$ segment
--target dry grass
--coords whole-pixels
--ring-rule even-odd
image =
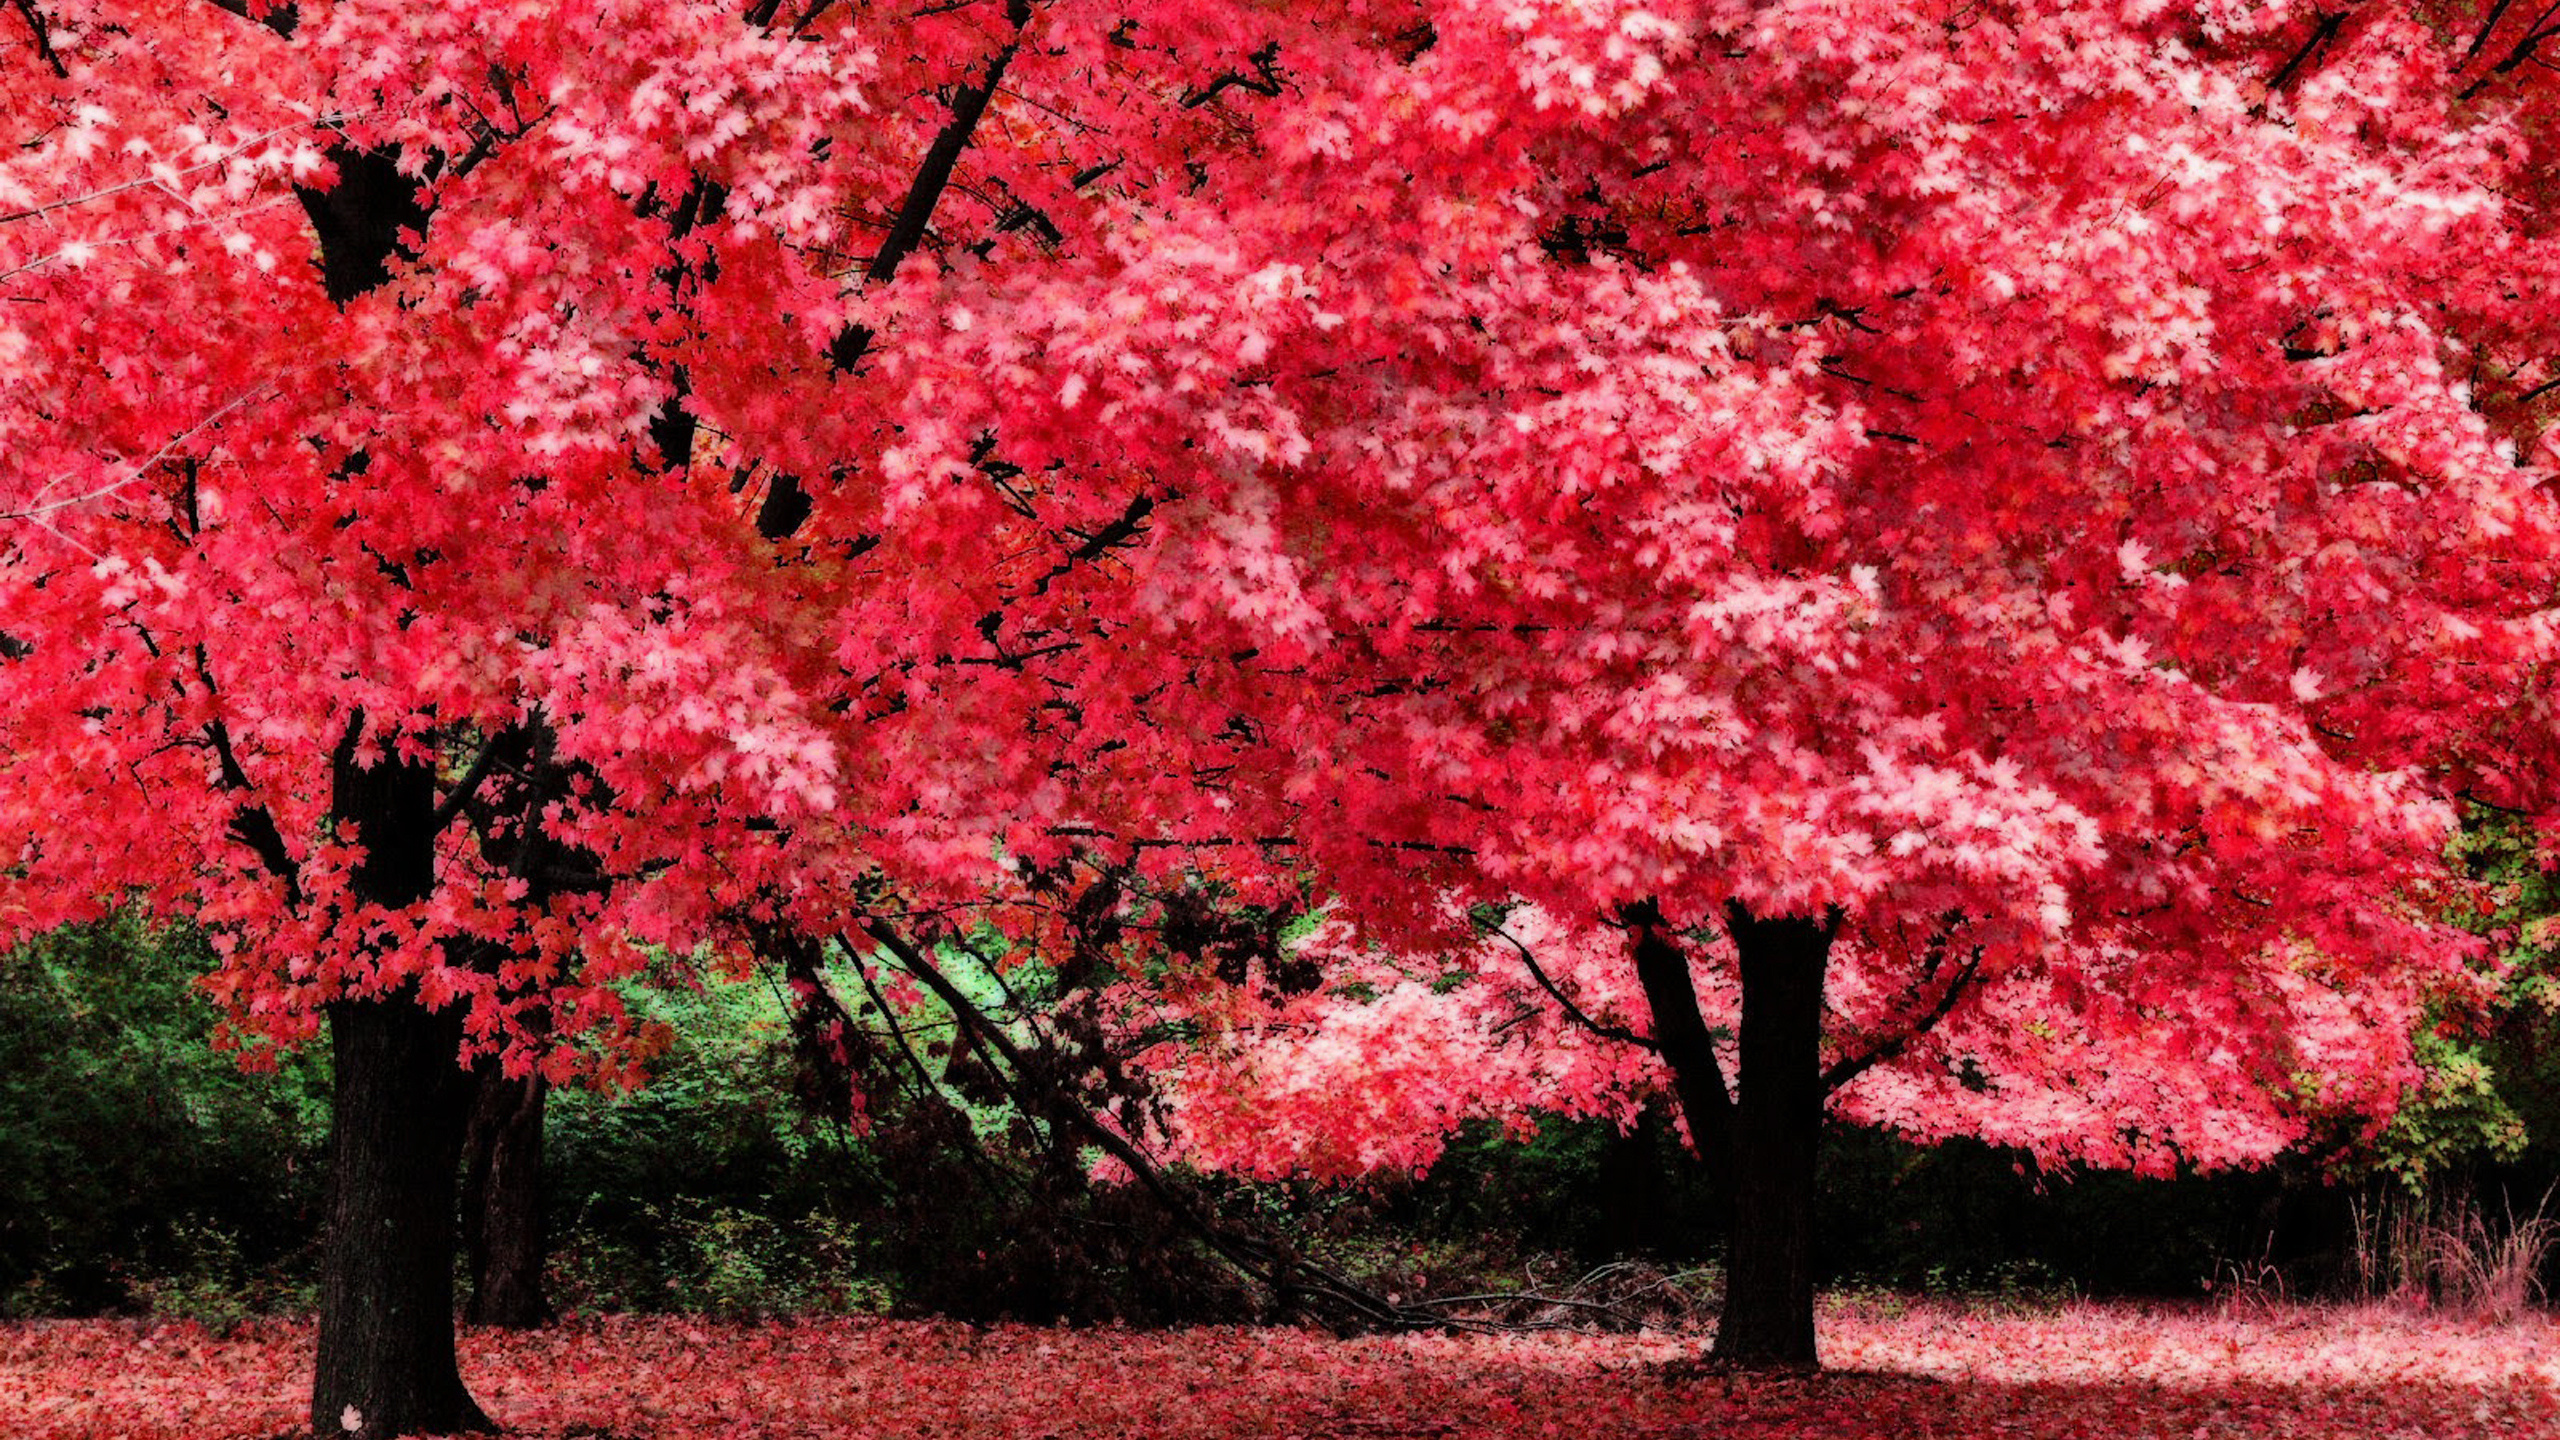
[[[2359,1298],[2501,1322],[2515,1320],[2544,1295],[2540,1275],[2560,1238],[2560,1216],[2551,1212],[2552,1194],[2546,1193],[2541,1203],[2522,1217],[2509,1210],[2497,1218],[2469,1199],[2408,1198],[2395,1203],[2358,1204],[2354,1213],[2354,1281]]]

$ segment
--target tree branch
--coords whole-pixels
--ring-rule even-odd
[[[1247,56],[1255,68],[1252,77],[1236,71],[1224,72],[1204,88],[1186,95],[1179,103],[1182,109],[1194,109],[1208,104],[1229,88],[1240,88],[1265,98],[1278,97],[1283,87],[1283,78],[1278,69],[1279,44],[1272,41]]]
[[[1719,1157],[1729,1153],[1734,1105],[1714,1049],[1712,1036],[1700,1011],[1686,955],[1670,936],[1657,903],[1648,899],[1621,907],[1619,919],[1633,934],[1633,958],[1650,1010],[1656,1050],[1672,1073],[1675,1093],[1690,1127],[1692,1148],[1701,1155]]]
[[[2459,94],[2457,98],[2466,101],[2475,97],[2498,77],[2507,74],[2536,58],[2537,51],[2547,41],[2560,35],[2560,26],[2552,23],[2555,15],[2560,15],[2560,2],[2547,7],[2525,26],[2525,32],[2508,53]],[[2485,40],[2487,32],[2485,27],[2479,39]]]
[[[2312,31],[2303,44],[2278,70],[2268,81],[2267,88],[2270,97],[2284,92],[2338,33],[2348,16],[2346,10],[2323,12],[2317,18]],[[2262,114],[2265,108],[2263,102],[2255,109]]]
[[[299,26],[298,6],[288,1],[258,8],[254,0],[207,0],[215,7],[263,26],[280,36],[291,37]]]
[[[1020,43],[1020,34],[1031,18],[1029,0],[1008,0],[1007,13],[1016,34],[993,58],[981,82],[963,86],[952,101],[951,118],[935,138],[917,172],[884,241],[863,274],[867,283],[881,283],[893,277],[899,264],[922,243],[932,215]],[[809,518],[814,503],[797,476],[778,472],[769,483],[756,520],[758,532],[769,541],[787,540]],[[831,369],[838,374],[853,374],[877,337],[869,326],[852,322],[836,333],[825,352]]]
[[[1055,581],[1072,572],[1077,565],[1097,559],[1111,550],[1135,540],[1145,532],[1146,522],[1157,502],[1153,495],[1141,492],[1130,499],[1121,515],[1089,534],[1070,530],[1082,542],[1035,582],[1030,593],[1035,596],[1044,596]]]
[[[35,50],[40,60],[60,79],[69,79],[71,74],[51,44],[48,20],[36,7],[32,0],[12,0],[13,7],[24,20],[31,33]]]
[[[430,833],[440,833],[462,811],[488,776],[502,764],[519,764],[530,756],[535,736],[534,723],[524,723],[510,726],[486,742],[470,768],[452,787],[437,807],[430,822]]]
[[[1634,1045],[1659,1054],[1662,1048],[1652,1039],[1638,1034],[1624,1027],[1600,1022],[1583,1010],[1544,970],[1528,947],[1506,930],[1496,927],[1487,933],[1510,945],[1519,955],[1532,976],[1546,993],[1557,1002],[1571,1020],[1589,1032],[1604,1038]]]
[[[2513,0],[2494,0],[2481,22],[2473,39],[2465,51],[2463,63],[2467,63],[2481,54],[2507,11],[2511,8]]]
[[[1977,945],[1949,979],[1926,1011],[1860,1055],[1843,1058],[1822,1071],[1821,1084],[1825,1094],[1832,1093],[1875,1066],[1900,1057],[1912,1043],[1946,1018],[1969,985],[1978,977],[1983,951]],[[1922,973],[1910,992],[1915,998],[1942,969],[1950,937],[1943,929],[1932,938]]]
[[[900,263],[921,244],[933,213],[1019,45],[1021,31],[1029,24],[1029,0],[1009,0],[1007,14],[1017,34],[993,58],[981,82],[963,86],[951,102],[951,117],[928,150],[883,243],[863,275],[869,283],[882,283],[893,277]],[[830,365],[841,374],[856,369],[875,337],[869,327],[853,323],[837,333],[828,350]]]
[[[227,825],[231,836],[250,848],[267,870],[284,884],[288,909],[299,907],[303,898],[297,866],[270,810],[255,798],[256,789],[239,758],[224,721],[218,716],[207,721],[203,730],[217,757],[221,787],[246,796],[235,809]],[[195,669],[210,698],[218,695],[203,646],[194,651]]]

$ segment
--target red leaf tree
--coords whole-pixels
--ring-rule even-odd
[[[1398,150],[1393,125],[1264,180],[1273,195],[1301,176],[1311,314],[1270,351],[1326,358],[1268,376],[1307,444],[1261,531],[1251,614],[1281,618],[1290,706],[1256,711],[1297,762],[1236,808],[1312,846],[1355,918],[1521,896],[1539,902],[1563,954],[1470,994],[1424,964],[1331,947],[1354,983],[1291,1000],[1235,1000],[1228,1052],[1169,1053],[1195,1153],[1267,1171],[1411,1162],[1457,1115],[1537,1104],[1623,1105],[1625,1070],[1518,1020],[1517,997],[1562,998],[1653,1050],[1699,1147],[1729,1164],[1736,1207],[1719,1356],[1740,1363],[1812,1364],[1810,1184],[1825,1104],[1926,1137],[1968,1131],[2064,1158],[2153,1169],[2261,1159],[2303,1135],[2306,1115],[2386,1110],[2409,1075],[2406,1040],[2426,986],[2462,983],[2470,942],[2439,918],[2453,798],[2532,806],[2548,729],[2532,689],[2550,645],[2549,369],[2530,339],[2550,321],[2546,96],[2514,80],[2549,35],[2502,9],[2322,12],[2286,7],[1993,8],[1930,25],[1866,23],[1847,6],[1778,4],[1673,23],[1447,16],[1398,85],[1432,140]],[[1381,846],[1467,857],[1434,873],[1381,864]],[[1479,968],[1537,962],[1509,937],[1462,959]],[[1481,193],[1494,173],[1512,214],[1416,198]]]
[[[2002,1123],[1943,1083],[1950,1056],[2121,1087],[2031,1128],[2073,1148],[2159,1154],[2190,1071],[2233,1095],[2292,1072],[2258,1045],[2323,1014],[2352,1029],[2460,954],[2405,896],[2434,875],[2449,785],[2497,783],[2477,747],[2547,649],[2547,283],[2533,30],[2506,9],[2016,4],[1926,20],[1823,0],[1760,6],[864,4],[490,6],[67,1],[17,7],[0,174],[0,770],[0,927],[57,925],[133,899],[211,925],[226,959],[208,983],[250,1049],[328,1034],[339,1066],[315,1429],[375,1435],[483,1424],[452,1363],[449,1224],[469,1057],[555,1078],[626,1075],[647,1057],[614,987],[773,924],[826,933],[1004,894],[1082,849],[1322,878],[1374,934],[1410,944],[1463,897],[1535,899],[1572,934],[1616,923],[1694,1133],[1729,1136],[1742,1187],[1730,1356],[1808,1360],[1801,1213],[1825,1068],[1861,1067],[1873,1110],[1920,1129]],[[1714,928],[1732,945],[1740,1049],[1720,1055],[1684,945]],[[2397,1074],[2389,1047],[2337,1070],[2371,1090]]]

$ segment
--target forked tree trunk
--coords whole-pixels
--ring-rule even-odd
[[[1816,1163],[1824,1106],[1820,1045],[1824,978],[1834,926],[1804,918],[1756,919],[1738,904],[1728,908],[1728,927],[1738,952],[1743,1003],[1735,1090],[1730,1092],[1697,1002],[1685,955],[1667,934],[1659,912],[1648,902],[1622,912],[1634,936],[1634,960],[1651,1014],[1653,1034],[1700,1157],[1721,1168],[1730,1196],[1725,1295],[1712,1356],[1719,1363],[1746,1368],[1797,1369],[1817,1366],[1813,1312],[1813,1213]]]
[[[555,1317],[543,1284],[546,1255],[542,1187],[543,1126],[548,1084],[538,1075],[507,1079],[492,1062],[483,1066],[466,1142],[462,1210],[471,1291],[464,1314],[468,1322],[523,1330],[547,1325]]]
[[[311,1414],[314,1436],[378,1440],[411,1433],[449,1433],[493,1428],[459,1379],[453,1299],[457,1171],[475,1086],[458,1061],[464,1030],[460,1006],[430,1013],[406,990],[383,998],[333,1003],[327,1010],[334,1065],[330,1148],[331,1180]],[[386,758],[368,769],[353,759],[365,722],[361,714],[352,719],[333,766],[332,816],[351,826],[363,852],[350,880],[357,898],[393,907],[415,904],[432,893],[435,783],[431,766]]]

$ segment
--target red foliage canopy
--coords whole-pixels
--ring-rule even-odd
[[[1929,1003],[1934,962],[1979,968],[1960,1013],[1862,1081],[1866,1112],[1922,1130],[1989,1125],[2011,1074],[2071,1096],[2003,1134],[2134,1161],[2261,1152],[2284,1131],[2259,1102],[2180,1128],[2196,1092],[2255,1098],[2325,1072],[2322,1101],[2387,1093],[2416,984],[2465,953],[2422,905],[2460,786],[2519,803],[2545,728],[2523,696],[2552,639],[2550,126],[2533,64],[2550,33],[2508,7],[2041,1],[1918,11],[1845,2],[836,5],[256,3],[69,0],[34,8],[0,108],[0,629],[0,930],[59,924],[132,895],[213,922],[228,957],[211,985],[256,1040],[297,1040],[333,996],[469,998],[473,1040],[558,1069],[633,1057],[610,982],[755,919],[833,930],[867,907],[972,901],[1082,850],[1323,886],[1407,949],[1467,897],[1527,897],[1570,934],[1623,901],[1847,917],[1834,991],[1842,1057]],[[332,779],[389,758],[438,766],[433,893],[389,907],[350,888],[368,838],[329,818]],[[315,216],[415,203],[386,252],[315,254]]]

